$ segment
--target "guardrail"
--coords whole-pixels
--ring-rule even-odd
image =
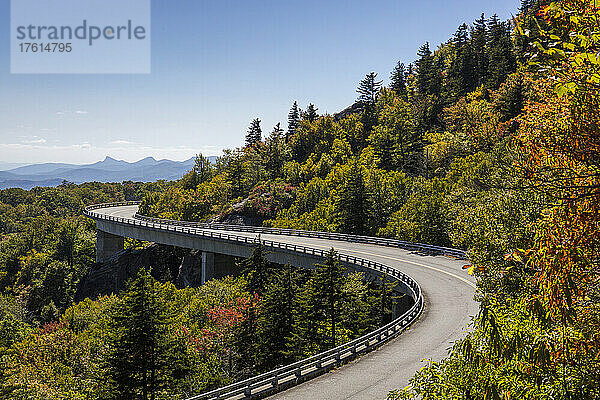
[[[291,236],[317,238],[378,245],[389,247],[395,247],[413,251],[417,251],[440,255],[446,255],[461,259],[466,259],[466,252],[462,250],[425,244],[415,243],[394,239],[366,236],[337,233],[312,231],[278,228],[270,228],[251,226],[216,223],[204,223],[180,221],[154,218],[141,215],[136,213],[135,218],[149,222],[182,226],[194,227],[206,229],[222,230]]]
[[[227,399],[240,396],[250,398],[276,392],[295,385],[345,363],[382,345],[399,334],[413,323],[422,312],[424,305],[424,298],[420,287],[414,279],[400,271],[380,263],[344,254],[338,254],[339,260],[346,264],[367,268],[379,274],[385,274],[409,288],[415,303],[406,313],[388,324],[354,340],[327,351],[254,377],[189,398],[186,400]],[[327,257],[327,251],[310,247],[254,238],[226,233],[202,230],[199,225],[185,225],[166,223],[171,221],[164,220],[152,221],[142,219],[117,217],[95,212],[97,209],[139,204],[135,202],[121,202],[117,203],[96,205],[85,208],[84,214],[92,219],[109,221],[130,226],[139,226],[158,231],[168,231],[250,245],[259,243],[268,248],[281,249],[323,258]],[[348,238],[352,235],[343,235]]]

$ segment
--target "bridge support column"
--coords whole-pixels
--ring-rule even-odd
[[[215,277],[215,253],[207,252],[202,252],[202,271],[201,284],[203,285]]]
[[[114,255],[124,249],[124,238],[120,236],[113,235],[109,233],[104,232],[100,230],[97,230],[96,251],[96,263],[104,263],[110,259]]]

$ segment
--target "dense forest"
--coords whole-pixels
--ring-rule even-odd
[[[333,254],[312,272],[269,264],[259,246],[250,259],[238,261],[244,273],[195,288],[180,288],[143,267],[121,292],[75,302],[78,284],[93,265],[93,225],[80,216],[84,204],[126,199],[141,199],[140,213],[150,216],[195,221],[215,221],[383,236],[466,249],[472,264],[469,270],[478,280],[477,298],[482,308],[466,338],[455,344],[447,358],[418,371],[408,386],[390,394],[390,399],[600,399],[599,215],[600,87],[600,10],[592,0],[523,1],[517,15],[508,22],[485,16],[459,27],[453,37],[435,48],[427,42],[419,48],[415,62],[398,62],[386,87],[374,71],[358,83],[356,103],[335,115],[321,115],[313,103],[302,109],[295,101],[287,117],[287,130],[278,124],[264,136],[259,117],[250,122],[243,147],[225,151],[214,164],[199,154],[194,168],[177,182],[68,185],[53,189],[0,191],[0,357],[0,397],[30,399],[151,398],[182,396],[227,383],[334,346],[391,319],[393,304],[400,302],[387,282],[365,282],[360,275],[345,273]],[[148,245],[130,242],[131,249]],[[144,357],[150,347],[155,357]]]
[[[349,273],[340,265],[333,249],[326,261],[311,271],[269,263],[259,246],[248,260],[238,260],[242,274],[212,281],[201,287],[181,287],[169,273],[137,264],[137,272],[121,290],[97,294],[94,298],[80,299],[81,284],[95,265],[95,224],[81,215],[87,204],[139,199],[167,190],[173,183],[161,182],[146,184],[126,182],[122,184],[64,184],[57,188],[9,189],[0,191],[2,238],[0,245],[0,399],[73,399],[174,398],[182,398],[247,377],[336,346],[390,321],[394,314],[410,306],[410,301],[397,293],[390,281],[367,281],[360,273]],[[126,247],[156,256],[155,245],[129,240]],[[179,264],[176,248],[164,251]]]

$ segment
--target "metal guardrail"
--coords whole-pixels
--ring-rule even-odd
[[[415,303],[406,313],[388,324],[363,336],[337,347],[316,355],[245,380],[192,397],[186,400],[227,399],[242,396],[248,398],[275,392],[302,382],[347,362],[382,345],[399,334],[414,322],[422,312],[424,305],[424,298],[420,287],[414,279],[400,271],[380,263],[344,254],[338,254],[340,261],[346,264],[367,268],[378,274],[385,274],[409,288]],[[248,245],[260,243],[267,248],[279,249],[312,255],[316,257],[325,258],[328,252],[324,250],[303,246],[220,232],[207,231],[200,228],[205,225],[217,229],[214,224],[183,225],[188,223],[175,224],[167,220],[147,220],[147,218],[129,218],[117,217],[95,212],[96,209],[140,204],[136,202],[119,202],[121,203],[101,204],[87,207],[83,213],[92,219],[110,221],[123,225],[144,227],[151,230],[176,232],[181,234],[205,237],[235,243],[243,243]],[[350,241],[362,242],[362,240],[349,240],[364,238],[359,236],[332,234],[327,234],[326,238]],[[271,228],[263,228],[271,231],[267,232],[260,230],[255,233],[276,233],[276,231],[293,231]],[[232,230],[238,226],[227,226]]]
[[[359,243],[372,244],[390,247],[402,248],[407,250],[425,252],[434,254],[451,256],[460,259],[467,259],[466,252],[462,250],[425,244],[411,242],[394,239],[337,233],[289,229],[281,228],[270,228],[218,223],[204,223],[180,221],[154,218],[141,215],[136,213],[135,218],[149,222],[154,222],[164,224],[193,227],[208,229],[233,231],[280,235],[305,237],[327,239]]]
[[[141,220],[163,224],[202,228],[207,229],[231,231],[294,236],[327,239],[369,244],[400,248],[413,251],[425,252],[434,254],[451,256],[460,259],[467,259],[467,253],[463,250],[419,243],[387,238],[346,234],[340,233],[312,231],[281,228],[271,228],[241,225],[218,223],[207,223],[182,221],[163,219],[144,216],[136,213],[135,218]],[[110,203],[109,206],[139,205],[141,202],[131,201],[126,202]],[[91,210],[101,208],[106,208],[107,204],[100,204],[85,208]]]

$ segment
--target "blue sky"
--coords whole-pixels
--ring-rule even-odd
[[[8,0],[0,1],[0,162],[63,162],[84,163],[97,161],[107,156],[133,161],[147,156],[183,160],[199,152],[209,155],[219,154],[221,149],[240,146],[251,118],[260,117],[264,131],[269,131],[279,121],[285,126],[288,110],[295,99],[303,109],[311,101],[323,112],[334,113],[351,104],[356,97],[355,88],[366,73],[374,70],[387,84],[390,72],[398,60],[408,63],[414,60],[419,46],[427,41],[436,46],[450,37],[461,22],[469,23],[484,12],[489,16],[496,12],[503,20],[516,12],[520,0],[434,0],[406,1],[378,0],[362,1],[268,0],[258,1],[152,0],[152,73],[148,75],[10,75],[10,13]]]

